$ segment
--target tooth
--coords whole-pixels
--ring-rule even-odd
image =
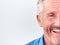
[[[60,30],[54,30],[52,31],[59,32],[60,32]]]

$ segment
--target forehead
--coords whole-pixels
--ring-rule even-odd
[[[45,9],[43,10],[51,10],[49,11],[53,10],[51,11],[57,10],[55,11],[59,10],[60,12],[60,0],[44,0],[43,4]]]

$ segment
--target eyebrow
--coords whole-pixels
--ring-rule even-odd
[[[56,13],[56,11],[48,11],[45,13]]]

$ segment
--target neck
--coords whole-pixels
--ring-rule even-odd
[[[47,37],[47,36],[44,35],[44,44],[47,45],[53,45],[49,40]]]

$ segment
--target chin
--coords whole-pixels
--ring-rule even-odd
[[[52,44],[56,45],[60,45],[60,39],[52,37],[51,38],[50,40]]]

